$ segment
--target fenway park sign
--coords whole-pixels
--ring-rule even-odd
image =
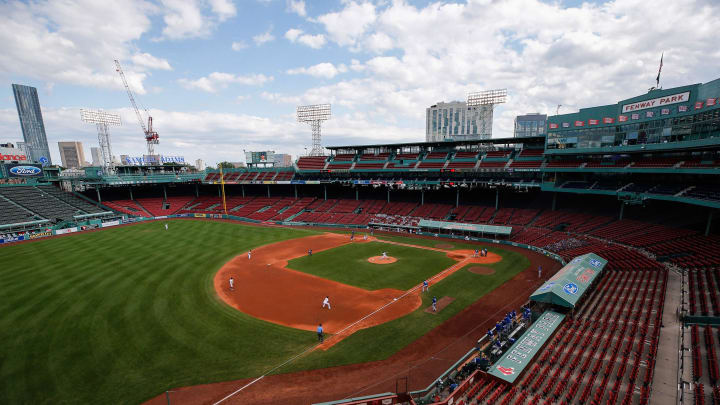
[[[679,103],[683,103],[689,101],[690,92],[684,92],[657,98],[623,105],[622,110],[623,113],[651,108],[664,106]]]

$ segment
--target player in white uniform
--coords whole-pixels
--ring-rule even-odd
[[[233,291],[234,289],[234,280],[232,276],[229,280],[229,282],[230,290]]]
[[[251,251],[248,251],[248,259],[251,259]]]
[[[382,258],[385,259],[387,259],[387,252],[383,252],[382,254]]]
[[[327,306],[329,310],[330,309],[331,309],[330,301],[328,296],[327,295],[324,299],[322,304],[322,308],[326,308],[324,307]]]
[[[168,230],[168,225],[166,222],[165,227],[165,229]]]

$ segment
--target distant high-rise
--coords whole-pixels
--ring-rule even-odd
[[[85,160],[84,154],[83,147],[81,142],[58,142],[58,144],[62,165],[63,167],[68,168],[79,168],[83,167]]]
[[[51,165],[51,159],[45,130],[38,96],[36,88],[17,84],[12,84],[13,91],[27,151],[32,161],[38,162],[43,158],[47,159],[47,163]]]
[[[102,156],[101,155],[101,151],[99,147],[90,147],[91,151],[92,163],[93,166],[102,166],[103,164]]]
[[[467,103],[463,101],[453,101],[448,103],[440,102],[426,109],[426,142],[448,141],[471,140],[488,139],[492,138],[492,105],[481,105],[468,107]]]
[[[288,167],[292,166],[292,156],[288,154],[275,154],[273,155],[274,161],[274,166],[277,167]]]

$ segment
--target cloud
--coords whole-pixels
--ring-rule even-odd
[[[0,55],[0,72],[9,75],[14,75],[51,82],[122,90],[122,85],[112,63],[113,59],[127,60],[132,59],[134,65],[123,66],[128,79],[137,93],[145,93],[143,82],[148,74],[136,72],[151,69],[167,70],[171,67],[166,60],[138,50],[135,44],[152,26],[148,16],[158,11],[152,4],[138,0],[123,2],[99,2],[90,0],[60,1],[39,1],[28,4],[20,2],[0,2],[0,43],[4,44]]]
[[[341,64],[337,67],[331,63],[325,63],[318,64],[305,68],[306,67],[291,69],[287,70],[286,73],[292,75],[304,74],[309,75],[316,77],[326,78],[330,79],[341,73],[347,72],[347,67]]]
[[[245,76],[219,72],[213,72],[210,75],[193,80],[183,78],[179,80],[180,84],[187,89],[192,90],[198,90],[213,93],[226,88],[231,84],[237,84],[251,86],[259,86],[264,84],[273,80],[273,76],[266,76],[262,74],[254,74]]]
[[[285,33],[284,37],[293,43],[298,42],[314,49],[318,49],[323,47],[326,42],[325,36],[322,34],[312,35],[308,34],[304,34],[302,30],[294,28],[292,28]]]
[[[359,38],[377,18],[374,5],[368,2],[359,3],[351,1],[345,5],[343,11],[325,14],[316,19],[323,24],[331,39],[343,46],[351,45],[355,45]]]
[[[273,27],[271,25],[270,28],[265,32],[264,33],[253,36],[253,40],[257,46],[260,46],[266,43],[273,41],[275,38],[272,34]]]
[[[287,9],[288,11],[296,14],[302,17],[306,16],[305,0],[287,0]]]
[[[147,53],[140,53],[132,56],[131,60],[135,66],[139,67],[143,67],[151,69],[166,70],[172,70],[172,68],[167,60],[165,59],[155,57]]]
[[[164,15],[163,20],[166,25],[162,32],[163,38],[175,40],[198,37],[208,37],[218,23],[222,22],[236,15],[236,10],[234,4],[227,0],[208,0],[208,3],[198,0],[160,0],[163,6],[162,11]]]
[[[239,51],[248,47],[248,45],[243,41],[234,41],[236,42],[232,42],[231,47],[232,50],[235,51]]]

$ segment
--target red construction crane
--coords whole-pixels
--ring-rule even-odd
[[[148,117],[148,123],[146,127],[142,116],[137,106],[133,93],[128,84],[120,64],[118,60],[114,60],[116,66],[116,70],[119,74],[122,80],[139,122],[143,130],[147,144],[148,155],[154,155],[154,146],[159,143],[159,138],[158,133],[153,130],[152,117],[147,109],[144,109]]]

